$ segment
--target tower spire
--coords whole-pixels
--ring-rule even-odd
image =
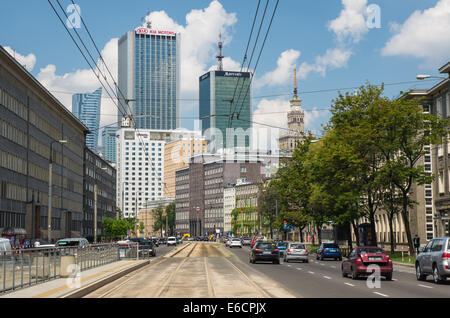
[[[221,32],[219,35],[218,49],[219,47],[219,55],[216,56],[216,57],[218,60],[218,69],[219,71],[223,71],[223,63],[222,61],[224,57],[222,54],[222,51],[223,45],[221,37]]]
[[[295,66],[294,71],[294,99],[296,100],[298,99],[297,84],[296,68],[296,64]]]

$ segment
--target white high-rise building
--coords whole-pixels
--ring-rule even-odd
[[[137,217],[137,211],[149,201],[154,201],[163,197],[164,185],[164,149],[165,145],[171,138],[173,131],[167,130],[158,130],[136,129],[123,127],[117,131],[117,205],[121,210],[124,217]]]

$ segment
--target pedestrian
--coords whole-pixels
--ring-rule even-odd
[[[413,239],[413,243],[416,250],[416,253],[419,254],[420,241],[420,237],[418,235],[417,233]]]

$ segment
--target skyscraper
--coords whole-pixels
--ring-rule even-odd
[[[86,145],[93,151],[97,153],[98,151],[98,133],[100,118],[101,97],[102,91],[101,87],[97,89],[97,90],[90,94],[74,94],[72,97],[72,113],[82,122],[88,127],[91,133],[87,134],[86,139]]]
[[[180,40],[180,35],[170,31],[153,30],[149,23],[144,27],[140,27],[133,31],[129,31],[119,40],[118,55],[118,78],[120,109],[118,116],[118,126],[120,126],[122,115],[131,113],[135,118],[137,129],[177,129],[180,125],[179,106],[180,76],[180,56],[179,52]]]
[[[251,73],[247,72],[211,71],[199,77],[199,96],[200,102],[199,115],[202,122],[202,133],[205,134],[208,140],[214,139],[216,143],[215,148],[249,147],[250,143],[252,122],[251,101]],[[234,113],[233,119],[231,121],[229,114]],[[206,133],[209,128],[211,133]]]
[[[103,158],[112,163],[116,163],[116,134],[117,128],[115,127],[105,127],[102,133],[103,156]]]

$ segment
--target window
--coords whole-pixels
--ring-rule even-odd
[[[436,106],[437,116],[441,118],[443,117],[443,112],[444,114],[443,110],[442,97],[441,97],[436,100]]]
[[[441,239],[437,239],[433,241],[433,244],[431,248],[431,252],[438,252],[442,250],[443,244],[443,240]]]

